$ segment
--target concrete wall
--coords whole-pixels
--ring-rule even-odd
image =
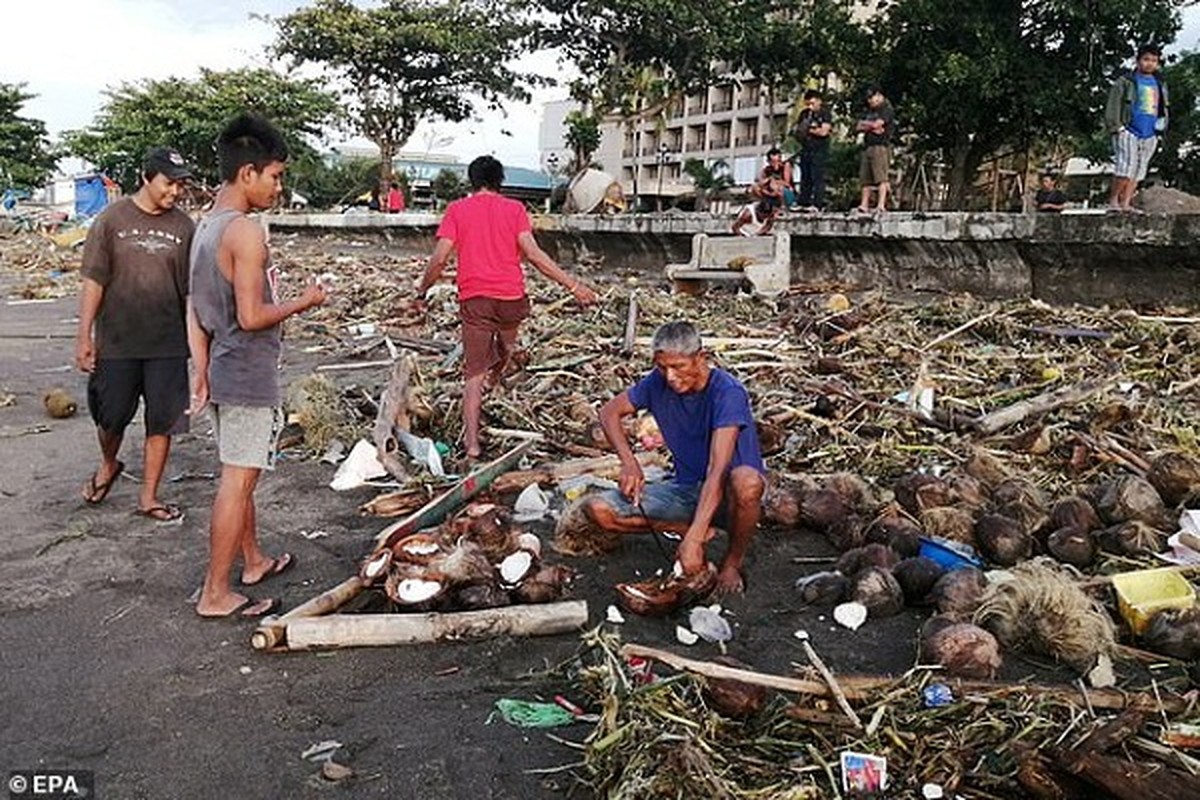
[[[792,273],[795,281],[830,281],[901,290],[969,292],[984,297],[1034,297],[1056,303],[1200,306],[1200,216],[1071,214],[1057,215],[895,213],[878,218],[839,215],[791,216],[778,226],[792,233]],[[689,260],[692,233],[728,233],[729,216],[686,214],[610,216],[547,216],[535,218],[538,239],[551,255],[565,263],[602,264],[614,273],[662,276],[665,265]],[[431,215],[358,215],[272,215],[271,227],[281,229],[384,231],[413,245],[428,247],[438,219]]]

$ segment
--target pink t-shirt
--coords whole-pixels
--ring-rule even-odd
[[[524,278],[517,236],[532,229],[529,217],[522,203],[494,193],[484,191],[450,203],[435,236],[453,241],[457,254],[457,283],[460,301],[482,296],[497,299],[518,299],[525,295]]]

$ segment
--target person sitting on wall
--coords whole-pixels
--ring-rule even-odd
[[[1063,192],[1057,188],[1055,177],[1052,173],[1045,173],[1040,176],[1040,187],[1035,196],[1035,204],[1037,212],[1050,213],[1060,213],[1067,207],[1067,199]]]
[[[751,195],[762,200],[772,213],[786,205],[786,196],[792,184],[792,168],[790,163],[784,161],[781,150],[774,147],[767,152],[767,161],[750,191]]]

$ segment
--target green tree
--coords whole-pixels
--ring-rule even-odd
[[[467,184],[457,172],[448,168],[442,168],[431,182],[431,190],[435,198],[445,203],[464,197],[467,192]]]
[[[422,120],[437,119],[457,122],[470,119],[476,111],[471,96],[478,97],[488,108],[498,109],[505,100],[529,101],[528,85],[543,82],[536,76],[519,73],[507,65],[519,53],[530,29],[510,11],[505,0],[454,0],[448,3],[425,0],[387,0],[377,7],[360,8],[348,0],[317,0],[313,4],[277,20],[276,52],[298,64],[319,64],[336,80],[353,130],[375,143],[380,150],[384,181],[391,180],[393,159]]]
[[[289,165],[289,187],[307,198],[312,208],[327,208],[336,207],[353,201],[360,196],[379,186],[380,161],[373,158],[351,158],[330,162],[318,154],[306,154]]]
[[[1122,64],[1130,60],[1137,42],[1170,42],[1180,27],[1179,10],[1191,0],[1044,0],[1034,3],[1000,3],[987,0],[905,0],[895,3],[872,26],[878,54],[872,61],[876,74],[860,73],[881,83],[896,104],[900,125],[913,133],[916,151],[939,151],[949,166],[948,206],[965,208],[968,189],[984,159],[1007,152],[1026,151],[1034,141],[1087,133],[1099,128],[1107,88]]]
[[[25,104],[36,96],[25,91],[24,84],[0,83],[0,189],[8,187],[30,189],[41,185],[53,169],[57,159],[48,139],[46,127],[43,121],[22,116],[21,112]]]
[[[591,166],[593,153],[599,148],[601,141],[601,119],[595,115],[579,110],[575,110],[568,113],[565,120],[567,129],[564,137],[566,145],[573,151],[573,159],[569,167],[570,172],[577,173]]]
[[[682,172],[691,178],[696,191],[696,211],[706,211],[709,199],[733,185],[733,180],[728,171],[728,164],[723,160],[718,160],[709,165],[700,159],[690,158],[684,161]]]
[[[1168,184],[1193,194],[1200,194],[1200,50],[1183,53],[1174,63],[1163,69],[1163,77],[1167,84],[1171,102],[1170,115],[1170,126],[1163,140],[1156,160],[1160,174]]]
[[[148,147],[166,145],[178,149],[201,181],[214,185],[220,181],[214,144],[223,125],[237,113],[248,110],[258,112],[272,121],[286,137],[293,160],[299,163],[314,152],[313,143],[336,118],[337,100],[314,82],[283,75],[266,68],[217,71],[202,69],[198,79],[172,78],[127,83],[105,92],[106,100],[90,126],[64,135],[68,151],[93,163],[130,191],[138,185],[141,159]]]

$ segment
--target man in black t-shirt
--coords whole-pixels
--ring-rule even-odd
[[[1054,176],[1049,173],[1041,174],[1039,189],[1035,196],[1035,204],[1037,212],[1052,213],[1060,213],[1066,207],[1067,199],[1063,192],[1057,188]]]
[[[896,126],[894,114],[881,89],[872,86],[867,93],[867,110],[855,128],[865,137],[860,170],[860,178],[862,185],[861,200],[857,210],[861,213],[870,213],[872,189],[877,191],[877,204],[875,208],[878,212],[886,211],[890,184],[889,177],[891,157],[891,146]]]
[[[798,163],[800,171],[800,188],[798,205],[807,211],[819,211],[825,208],[825,178],[829,156],[832,119],[830,111],[823,106],[823,97],[819,91],[809,89],[804,96],[805,106],[793,130],[793,136],[799,144]]]
[[[82,262],[82,283],[76,345],[76,366],[88,374],[88,406],[98,434],[102,462],[83,490],[84,501],[94,505],[103,501],[125,467],[117,458],[126,428],[144,399],[145,438],[143,479],[136,512],[156,521],[167,522],[181,518],[180,509],[159,502],[157,492],[169,451],[171,434],[185,430],[188,401],[186,302],[188,287],[188,255],[194,229],[192,220],[174,205],[191,174],[178,151],[156,147],[145,154],[141,186],[135,194],[111,204],[95,219],[87,235]]]

